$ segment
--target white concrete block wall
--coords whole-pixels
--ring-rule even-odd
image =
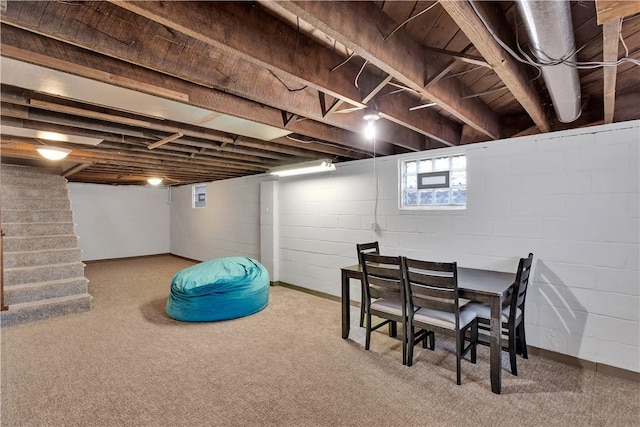
[[[376,191],[373,160],[342,163],[332,174],[280,179],[281,281],[336,295],[340,293],[339,267],[356,263],[355,243],[379,240],[383,252],[437,260],[455,260],[462,266],[515,271],[518,258],[534,252],[535,262],[527,306],[527,332],[530,345],[581,358],[640,372],[640,299],[638,192],[640,177],[638,165],[640,138],[639,121],[432,151],[428,155],[466,152],[468,168],[468,203],[466,211],[399,211],[398,206],[398,157],[377,158],[374,166],[378,179],[376,214]],[[352,285],[352,298],[359,299],[359,287]],[[370,227],[375,221],[380,229],[374,232]]]
[[[171,205],[171,253],[200,261],[229,256],[246,256],[260,260],[260,182],[264,177],[247,177],[202,184],[207,186],[207,208],[192,208],[192,185],[173,187]]]
[[[337,170],[328,174],[283,178],[278,181],[280,281],[340,296],[340,267],[357,263],[355,243],[379,240],[383,252],[436,260],[455,260],[462,266],[515,271],[519,258],[534,252],[534,269],[527,301],[526,325],[529,345],[597,362],[640,372],[640,333],[639,170],[640,122],[636,121],[426,152],[426,156],[466,152],[468,168],[468,202],[466,210],[400,211],[398,207],[398,159],[407,155],[381,158],[374,161],[366,160],[338,164]],[[260,237],[259,181],[272,178],[264,176],[209,183],[209,207],[199,212],[190,208],[191,186],[174,189],[171,211],[171,252],[196,259],[243,253],[259,257]],[[359,299],[359,285],[351,286],[352,299]],[[377,224],[378,231],[371,230],[372,222]],[[221,209],[212,209],[212,200]],[[247,228],[245,233],[236,232],[242,227]]]
[[[69,183],[68,187],[74,219],[83,261],[109,259],[169,253],[170,244],[169,233],[170,218],[168,200],[168,189],[143,186],[118,186],[91,184]]]

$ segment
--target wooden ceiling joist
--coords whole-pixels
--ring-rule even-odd
[[[603,70],[603,79],[604,123],[612,123],[615,110],[616,87],[617,71],[617,66],[606,66]],[[606,21],[603,25],[603,62],[614,62],[618,60],[618,51],[621,23],[621,19]]]
[[[402,30],[398,30],[393,36],[385,40],[384,34],[389,34],[383,30],[393,28],[396,24],[378,8],[371,8],[366,2],[327,2],[305,1],[285,1],[278,3],[283,7],[340,42],[373,65],[390,75],[396,80],[435,102],[441,107],[459,119],[495,139],[501,136],[496,114],[480,100],[475,100],[463,102],[460,98],[463,89],[456,80],[439,81],[428,88],[423,86],[426,76],[433,74],[429,68],[434,66],[423,61],[424,53],[421,46]],[[359,25],[352,25],[356,20]],[[431,112],[428,110],[419,110],[423,112]],[[459,141],[447,141],[455,143]]]
[[[522,65],[513,58],[497,43],[471,5],[468,1],[453,1],[447,0],[440,3],[445,10],[449,14],[504,83],[540,129],[545,132],[550,131],[550,123],[547,114],[543,108],[538,92],[530,81]],[[475,6],[495,31],[500,32],[499,36],[504,40],[509,38],[506,33],[509,28],[504,19],[496,9],[491,9],[485,2],[474,2]]]

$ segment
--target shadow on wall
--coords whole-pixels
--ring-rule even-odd
[[[567,286],[553,270],[541,260],[537,260],[535,266],[534,281],[535,285],[532,289],[535,295],[532,301],[527,300],[527,307],[531,303],[535,304],[537,310],[535,324],[538,330],[538,341],[535,345],[548,350],[582,358],[593,359],[586,356],[585,351],[580,351],[583,344],[584,332],[588,314],[586,309],[579,302],[571,291],[571,287]]]

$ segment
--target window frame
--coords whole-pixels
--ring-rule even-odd
[[[192,209],[202,209],[207,207],[207,184],[197,184],[192,186],[192,195],[191,199],[192,203]],[[204,202],[204,206],[199,206],[195,205],[199,202]],[[198,188],[203,188],[205,192],[197,192]],[[202,200],[198,200],[201,198],[195,196],[204,196]]]
[[[466,210],[468,201],[468,192],[465,198],[465,204],[427,205],[403,206],[404,194],[404,170],[406,162],[416,161],[418,163],[423,160],[433,160],[441,158],[448,158],[450,162],[453,157],[461,156],[465,156],[465,174],[468,178],[468,153],[464,151],[435,154],[428,154],[424,151],[407,157],[398,158],[398,208],[399,212],[410,211],[459,210]],[[426,186],[420,189],[419,181],[416,185],[416,190],[433,188],[447,188],[451,191],[451,175],[452,169],[451,166],[446,180],[448,185],[444,187],[442,185]],[[430,176],[442,176],[442,171],[418,173],[415,174],[418,179],[422,175],[433,174]],[[466,192],[468,189],[468,180],[464,187]]]

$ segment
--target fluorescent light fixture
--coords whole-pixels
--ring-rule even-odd
[[[163,180],[162,178],[155,177],[151,177],[147,179],[147,181],[150,185],[157,186],[161,184]]]
[[[335,170],[335,165],[328,159],[317,160],[290,165],[272,168],[268,172],[268,173],[282,177],[306,174]]]
[[[48,146],[44,147],[39,147],[36,149],[40,155],[50,160],[60,160],[65,158],[71,151],[70,149],[61,148],[57,147],[51,147]]]

